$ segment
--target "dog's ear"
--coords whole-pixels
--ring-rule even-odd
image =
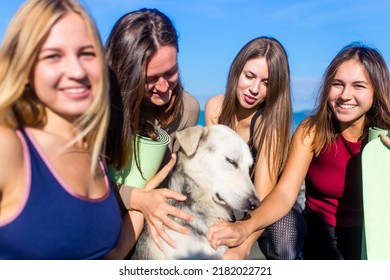
[[[189,127],[176,133],[176,137],[182,148],[187,156],[190,156],[194,154],[197,148],[201,138],[203,132],[204,132],[205,128],[201,126],[197,125],[199,126]]]

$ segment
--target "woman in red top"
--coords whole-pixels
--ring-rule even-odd
[[[292,208],[304,179],[306,183],[306,205],[304,213],[308,227],[308,233],[303,250],[303,259],[360,259],[362,216],[360,155],[363,147],[367,141],[368,129],[370,125],[390,129],[389,72],[385,61],[377,50],[358,44],[351,44],[341,50],[326,69],[318,105],[314,113],[300,124],[294,134],[285,168],[275,188],[262,202],[259,208],[252,213],[257,219],[251,219],[233,224],[221,223],[212,227],[208,236],[213,247],[223,244],[237,246],[247,239],[249,235],[266,227],[284,216]]]

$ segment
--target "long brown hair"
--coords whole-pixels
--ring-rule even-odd
[[[286,159],[291,136],[292,110],[290,90],[290,73],[287,55],[285,50],[278,40],[268,37],[259,37],[250,41],[241,49],[232,62],[228,76],[225,95],[221,112],[218,121],[220,124],[224,124],[234,129],[235,123],[235,114],[239,105],[236,95],[239,77],[247,61],[256,58],[265,58],[268,64],[269,72],[267,91],[265,99],[259,106],[264,109],[260,123],[255,130],[250,141],[258,146],[256,163],[261,150],[265,149],[267,159],[270,172],[280,174]],[[272,144],[275,145],[272,155],[268,146]]]
[[[328,102],[329,92],[338,69],[343,62],[350,60],[356,60],[362,65],[368,76],[374,92],[374,99],[373,104],[369,111],[366,113],[364,131],[368,133],[368,127],[375,126],[385,129],[390,129],[390,103],[389,98],[390,90],[389,71],[386,63],[379,51],[373,48],[365,46],[359,42],[355,42],[343,48],[330,63],[326,70],[324,75],[317,106],[316,107],[313,114],[302,123],[306,129],[306,133],[314,133],[313,146],[315,155],[318,155],[322,149],[337,139],[341,133],[338,120],[334,115],[332,110]]]
[[[171,20],[164,14],[156,9],[140,9],[140,10],[128,13],[123,16],[116,22],[106,43],[107,59],[111,72],[112,88],[110,92],[112,108],[111,118],[106,148],[106,152],[108,163],[118,170],[125,165],[134,149],[131,144],[132,136],[141,133],[144,128],[148,127],[142,102],[145,92],[145,70],[148,62],[157,51],[160,46],[172,46],[179,50],[177,33]],[[179,79],[178,84],[173,90],[171,101],[163,106],[155,106],[157,122],[160,127],[165,128],[182,114],[183,106],[183,88]]]

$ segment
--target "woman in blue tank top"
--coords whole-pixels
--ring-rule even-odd
[[[108,121],[108,80],[101,41],[94,23],[86,11],[75,0],[32,0],[25,3],[15,15],[6,33],[0,51],[0,136],[2,144],[0,148],[0,259],[100,259],[104,257],[124,257],[134,243],[134,234],[128,234],[121,238],[122,219],[115,194],[109,183],[104,167],[100,158]],[[143,224],[143,218],[141,214],[132,221],[138,226],[134,232],[139,232]],[[121,246],[114,249],[119,240]],[[127,222],[125,230],[131,227]]]

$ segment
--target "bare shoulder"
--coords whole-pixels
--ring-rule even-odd
[[[300,123],[300,124],[296,129],[293,136],[292,141],[292,145],[296,147],[304,147],[309,150],[313,149],[312,148],[313,141],[315,130],[315,128],[311,129],[307,126],[305,121],[304,121]]]
[[[0,125],[0,136],[2,145],[0,145],[0,151],[4,154],[8,153],[13,154],[13,153],[18,151],[22,151],[22,144],[20,139],[15,130],[11,128],[4,126]]]
[[[219,94],[221,95],[216,95],[209,98],[206,102],[206,108],[209,107],[210,109],[214,109],[222,106],[224,99],[225,95],[223,94]]]
[[[4,126],[0,126],[0,137],[1,141],[0,150],[0,188],[6,184],[8,178],[16,174],[17,170],[21,170],[23,165],[23,146],[21,141],[15,130]]]
[[[216,124],[218,121],[219,116],[221,112],[222,106],[224,99],[225,95],[224,94],[220,94],[212,97],[207,100],[205,106],[205,119],[206,125]]]

